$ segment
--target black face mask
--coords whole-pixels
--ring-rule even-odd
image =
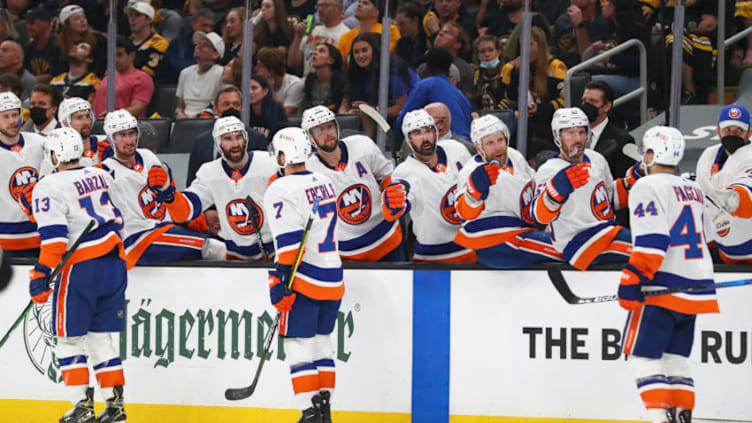
[[[589,122],[591,123],[597,120],[597,119],[599,112],[598,108],[593,105],[589,103],[583,103],[580,105],[580,109],[584,112],[587,117]]]
[[[30,112],[30,117],[34,124],[38,126],[44,124],[48,119],[46,113],[47,113],[47,109],[40,107],[31,107]]]
[[[239,120],[241,117],[241,111],[238,110],[234,108],[231,108],[227,109],[221,113],[221,117],[225,117],[234,116],[238,118]]]
[[[737,149],[745,145],[745,141],[743,138],[731,135],[727,136],[721,137],[721,143],[726,150],[727,150],[729,154],[733,154]]]

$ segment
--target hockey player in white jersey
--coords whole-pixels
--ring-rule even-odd
[[[307,160],[307,168],[315,172],[329,176],[335,183],[335,188],[339,195],[337,199],[339,251],[342,258],[348,261],[405,261],[404,250],[402,246],[402,234],[399,221],[385,221],[381,209],[381,189],[391,182],[390,176],[394,168],[370,138],[360,135],[353,135],[343,139],[339,139],[339,127],[333,112],[324,106],[315,106],[304,111],[301,126],[309,135],[315,149],[314,154]]]
[[[166,201],[166,206],[174,221],[180,223],[198,218],[201,213],[213,205],[217,208],[220,227],[219,235],[224,241],[227,248],[226,258],[234,260],[262,260],[273,255],[273,248],[267,213],[263,209],[263,204],[253,204],[253,210],[248,209],[245,198],[252,192],[263,196],[270,180],[277,172],[277,165],[267,152],[247,152],[248,136],[244,125],[237,117],[231,116],[215,120],[212,135],[222,158],[203,164],[199,169],[190,187],[182,192],[175,192],[174,201]],[[150,186],[161,186],[168,177],[167,173],[162,167],[152,167],[149,172]],[[260,250],[254,224],[260,228],[264,251]]]
[[[10,92],[2,92],[0,96],[0,181],[5,187],[0,194],[0,248],[9,256],[36,256],[39,245],[39,237],[36,226],[19,207],[24,189],[29,185],[29,197],[31,192],[31,184],[39,178],[44,155],[43,150],[44,138],[37,134],[19,131],[22,123],[20,99]]]
[[[699,185],[693,181],[676,176],[676,168],[682,157],[685,143],[682,134],[675,128],[657,126],[648,130],[643,137],[641,148],[643,154],[641,163],[648,174],[634,184],[629,197],[630,223],[633,240],[633,248],[628,264],[624,267],[618,292],[620,305],[629,311],[622,346],[627,362],[635,376],[638,390],[652,421],[656,423],[690,423],[695,401],[694,385],[689,366],[689,357],[693,343],[696,314],[717,313],[719,309],[713,289],[668,295],[644,297],[643,292],[664,288],[686,287],[713,284],[713,264],[706,243],[704,220],[704,195]]]
[[[225,256],[224,242],[207,238],[205,234],[173,225],[164,203],[174,196],[175,186],[171,176],[159,186],[148,185],[148,177],[149,169],[163,166],[156,155],[149,150],[137,148],[139,135],[138,122],[127,110],[121,109],[107,114],[104,124],[104,129],[112,143],[114,155],[104,160],[100,165],[115,178],[110,191],[124,218],[123,240],[126,253],[126,262],[129,269],[137,264],[151,264],[204,258],[224,260]]]
[[[94,114],[91,105],[87,100],[77,97],[71,97],[63,100],[58,107],[58,120],[63,127],[70,127],[77,131],[81,136],[85,150],[80,163],[85,166],[92,166],[101,162],[104,155],[108,156],[112,154],[112,150],[105,136],[91,134],[94,118]]]
[[[721,144],[708,147],[704,150],[697,163],[696,179],[705,193],[713,202],[709,201],[705,205],[712,209],[713,220],[722,224],[710,235],[708,241],[715,241],[721,260],[726,263],[752,263],[752,147],[749,142],[752,132],[750,125],[750,114],[743,105],[733,104],[724,108],[719,117],[716,131]]]
[[[555,142],[560,149],[560,153],[547,161],[539,168],[535,179],[537,187],[533,208],[533,216],[537,222],[548,225],[554,246],[573,267],[585,271],[591,264],[626,261],[631,251],[631,240],[629,230],[615,223],[614,209],[620,209],[626,206],[628,191],[636,177],[630,168],[627,177],[614,181],[605,158],[598,152],[585,148],[590,135],[588,118],[580,108],[563,108],[556,111],[551,124]]]
[[[272,154],[285,175],[271,182],[266,192],[264,203],[276,247],[275,270],[270,272],[270,295],[272,304],[282,313],[280,320],[280,335],[284,336],[284,346],[290,369],[295,398],[302,413],[299,423],[331,423],[330,404],[335,384],[334,356],[330,336],[333,331],[344,290],[343,271],[337,244],[337,194],[334,183],[329,177],[307,170],[305,163],[311,152],[311,145],[307,134],[301,128],[284,128],[274,135],[271,145]],[[288,292],[287,288],[292,268],[299,248],[303,248],[302,259]],[[304,229],[310,216],[312,220],[309,234],[302,246]]]
[[[508,146],[509,130],[501,120],[492,115],[486,115],[472,121],[470,135],[477,152],[463,167],[459,173],[458,186],[457,213],[465,221],[454,239],[457,244],[475,250],[479,263],[494,268],[518,268],[541,262],[561,261],[562,255],[553,248],[549,234],[535,229],[535,222],[530,213],[535,188],[534,173],[521,153]]]
[[[44,304],[52,293],[52,329],[56,337],[54,348],[55,356],[60,367],[63,381],[74,407],[60,419],[60,423],[95,423],[122,422],[126,420],[123,398],[124,377],[120,358],[112,343],[112,336],[125,328],[125,291],[127,279],[122,242],[118,232],[123,223],[121,214],[110,198],[109,188],[114,184],[111,176],[102,169],[79,166],[84,148],[79,134],[71,128],[58,128],[53,130],[47,138],[52,163],[56,172],[44,177],[37,183],[32,195],[33,215],[38,223],[41,245],[38,261],[30,272],[30,294],[36,303]],[[56,281],[53,290],[47,283],[52,271],[60,262],[69,244],[78,237],[93,219],[97,223],[70,257]],[[94,414],[93,388],[89,387],[90,367],[94,372],[107,407],[97,418]]]
[[[462,223],[455,204],[458,175],[464,163],[470,159],[470,155],[465,147],[456,141],[449,139],[437,143],[438,133],[434,120],[424,109],[418,109],[405,114],[402,125],[402,131],[412,151],[405,161],[397,167],[392,175],[392,183],[385,188],[382,194],[382,211],[386,220],[393,221],[408,213],[411,217],[416,238],[413,260],[435,262],[476,262],[475,253],[470,249],[457,244],[454,240]]]

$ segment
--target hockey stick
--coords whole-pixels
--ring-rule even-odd
[[[260,361],[258,365],[253,379],[250,386],[239,388],[228,388],[225,392],[225,399],[232,401],[241,400],[250,397],[255,390],[262,370],[267,358],[273,338],[279,324],[281,314],[279,311],[276,316],[271,329],[265,340],[264,349],[260,356]],[[314,217],[317,212],[320,198],[316,197],[311,214],[306,223],[300,245],[298,249],[287,286],[287,291],[291,290],[292,284],[303,255],[303,250],[309,234]]]
[[[261,232],[257,222],[256,221],[254,212],[256,204],[252,197],[249,194],[245,199],[245,203],[249,213],[248,218],[253,228],[257,238],[256,240],[261,252],[263,255],[263,260],[266,261],[268,260],[268,255],[263,245],[261,237]]]
[[[373,120],[385,133],[389,133],[391,127],[387,121],[380,115],[378,111],[371,106],[365,103],[360,103],[358,106],[359,110],[365,114]]]
[[[63,255],[59,264],[52,272],[47,279],[46,284],[49,286],[59,274],[75,251],[83,241],[86,236],[90,233],[96,223],[96,220],[91,220],[84,229],[83,231],[67,251]],[[23,320],[26,315],[34,304],[33,300],[30,300],[26,307],[0,341],[0,349],[4,345],[9,338],[11,334]]]
[[[638,162],[642,161],[642,158],[638,150],[638,146],[633,143],[626,143],[622,148],[622,153],[626,156]]]
[[[579,297],[573,293],[562,274],[560,265],[552,265],[547,268],[547,272],[551,281],[556,289],[565,301],[570,304],[586,304],[618,301],[618,295],[608,295],[593,297]],[[663,289],[652,291],[643,292],[644,297],[665,295],[682,292],[695,292],[737,286],[752,285],[752,279],[745,279],[734,281],[722,282],[704,285],[700,284],[687,287],[680,287]]]

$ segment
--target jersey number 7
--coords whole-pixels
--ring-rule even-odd
[[[319,205],[318,210],[318,214],[321,219],[326,219],[329,214],[333,214],[330,221],[324,241],[318,244],[320,254],[321,253],[335,250],[334,231],[337,219],[337,211],[335,202],[330,202],[328,203]]]

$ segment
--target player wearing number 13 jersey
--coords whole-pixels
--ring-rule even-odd
[[[633,237],[633,251],[622,273],[618,294],[621,306],[629,311],[622,344],[623,351],[636,378],[638,389],[653,423],[689,423],[694,402],[694,383],[690,373],[688,359],[692,348],[696,315],[703,313],[715,313],[719,311],[714,289],[668,295],[644,297],[643,293],[656,289],[713,284],[713,263],[707,248],[705,234],[710,232],[702,223],[712,220],[705,216],[704,195],[698,183],[674,175],[683,154],[685,140],[676,128],[658,126],[647,131],[642,140],[644,153],[641,163],[648,176],[637,181],[630,193],[629,202],[631,232]]]
[[[308,171],[305,164],[311,152],[311,145],[307,134],[301,128],[284,128],[274,135],[271,146],[272,154],[285,175],[269,184],[264,200],[264,206],[270,225],[276,249],[275,270],[270,272],[270,295],[272,304],[280,311],[280,334],[285,336],[284,341],[296,400],[303,414],[299,422],[312,423],[331,421],[329,402],[334,389],[335,378],[333,354],[330,338],[344,291],[343,271],[337,244],[336,230],[337,218],[337,195],[332,180],[326,176]],[[302,259],[292,282],[288,283],[297,253],[302,247]],[[303,238],[309,215],[312,221],[307,239]]]

